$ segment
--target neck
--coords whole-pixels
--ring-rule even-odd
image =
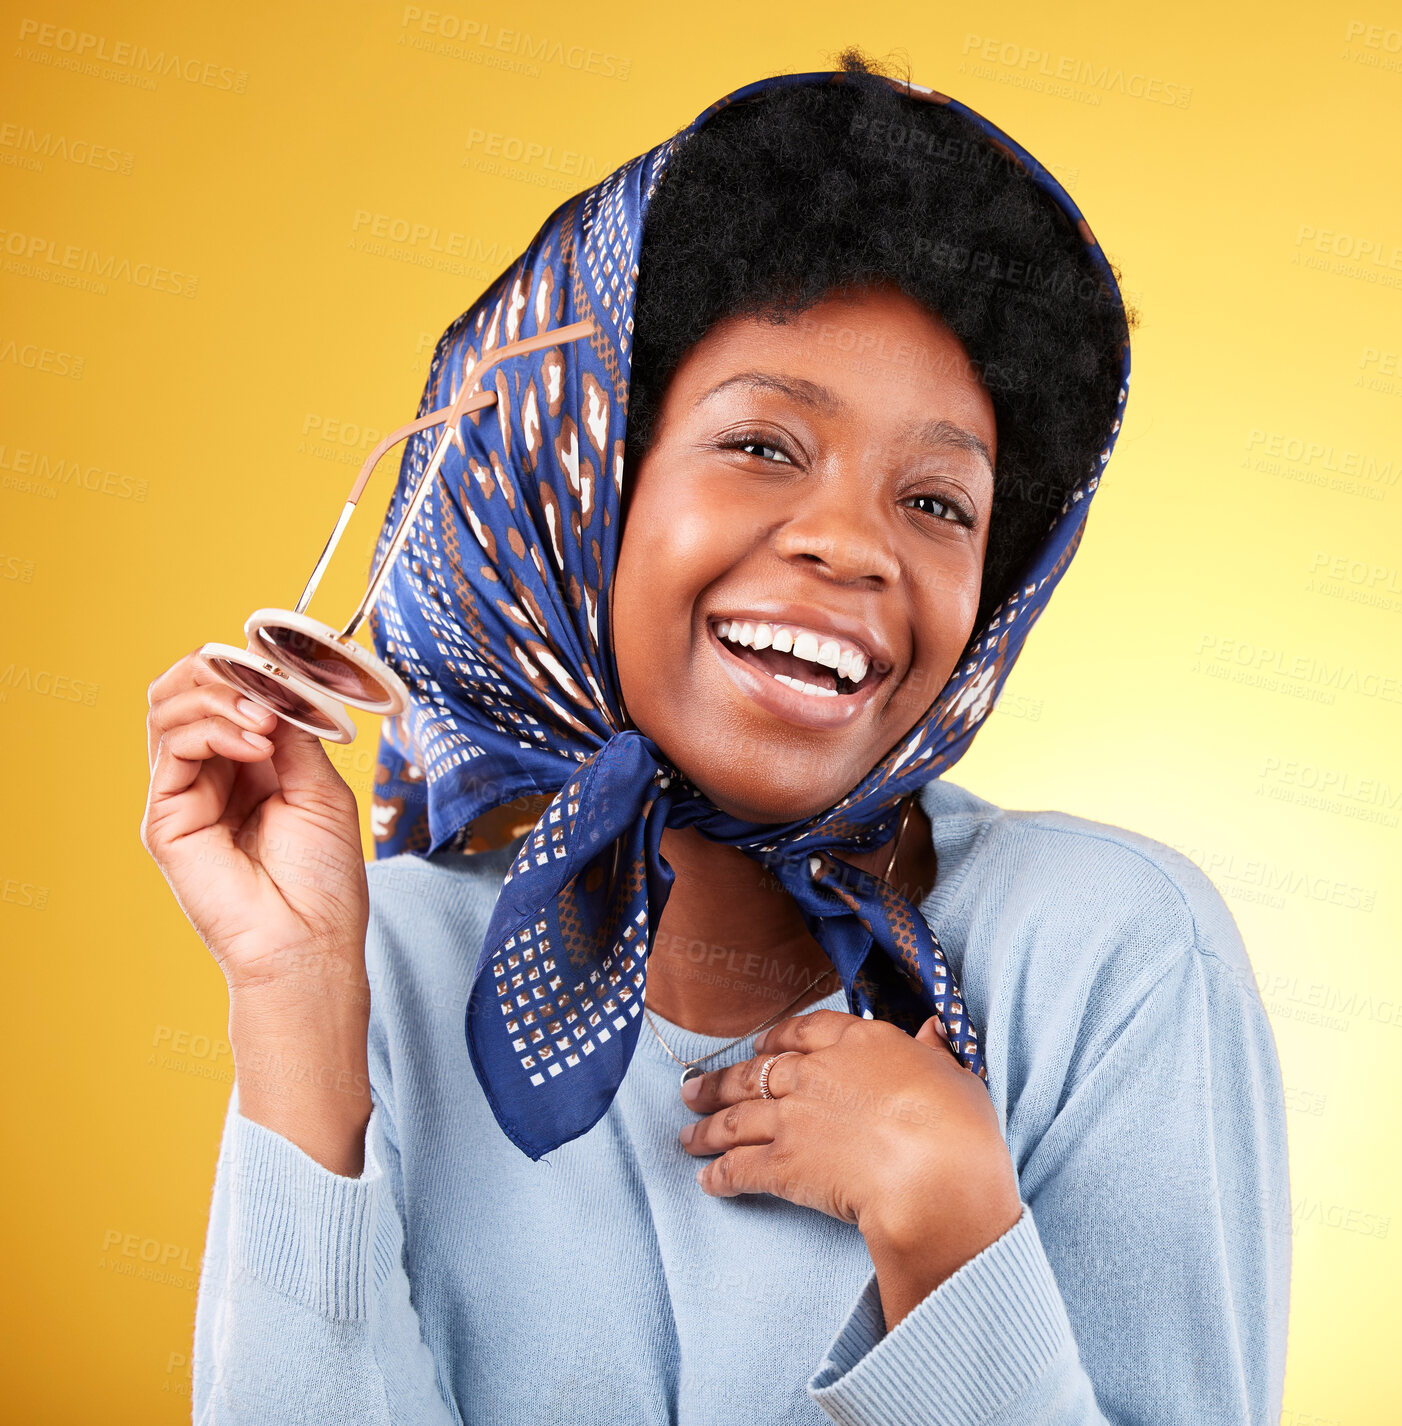
[[[838,990],[842,984],[828,957],[806,927],[797,904],[766,869],[736,848],[709,840],[693,828],[665,829],[660,850],[675,872],[675,881],[657,930],[647,969],[646,1007],[671,1022],[695,1033],[726,1037],[747,1035],[769,1016],[795,1014]],[[842,859],[882,877],[895,849],[897,857],[887,880],[917,905],[933,887],[936,867],[929,820],[915,801],[897,851],[894,837],[868,853],[847,853]]]

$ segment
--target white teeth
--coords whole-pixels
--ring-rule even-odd
[[[809,662],[817,662],[819,645],[816,636],[811,633],[805,631],[799,633],[794,640],[793,652],[795,656]]]
[[[821,696],[838,696],[836,689],[825,689],[782,674],[775,674],[774,677],[779,681],[799,691],[809,694]]]
[[[834,638],[823,639],[808,630],[797,630],[764,622],[721,619],[716,624],[717,635],[731,643],[760,650],[771,647],[778,652],[790,653],[803,660],[835,671],[839,677],[859,684],[868,670],[868,661],[865,655]],[[784,678],[791,686],[823,696],[833,695],[837,691],[823,688],[799,680]]]

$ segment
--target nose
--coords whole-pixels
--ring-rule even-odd
[[[776,535],[776,550],[785,560],[814,565],[828,578],[843,583],[868,581],[883,586],[897,581],[901,568],[894,551],[891,531],[878,495],[856,472],[840,476],[829,472],[822,478],[806,481],[796,491],[794,507]]]

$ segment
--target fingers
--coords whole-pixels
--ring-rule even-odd
[[[315,735],[279,719],[274,734],[275,747],[272,764],[277,774],[281,793],[289,804],[308,810],[324,810],[339,816],[358,817],[354,793],[332,764],[321,741]]]
[[[178,838],[214,825],[225,812],[234,777],[234,764],[266,761],[275,749],[269,734],[277,722],[276,716],[248,700],[217,677],[196,651],[181,659],[149,686],[147,728],[151,781],[141,829],[142,843],[157,859]],[[212,776],[200,778],[207,768]]]
[[[254,762],[268,757],[273,745],[270,739],[247,729],[225,717],[209,716],[170,728],[161,735],[152,772],[151,790],[160,797],[175,795],[185,790],[199,773],[201,764],[214,757],[225,757],[242,762]]]
[[[692,1078],[683,1087],[683,1098],[688,1105],[699,1113],[708,1114],[718,1109],[747,1101],[770,1102],[761,1098],[759,1082],[763,1064],[780,1051],[774,1050],[746,1061]],[[767,1085],[770,1095],[778,1099],[796,1088],[803,1058],[802,1054],[782,1054],[770,1068]]]
[[[317,738],[285,721],[219,677],[197,651],[192,651],[148,686],[147,733],[151,780],[140,832],[142,844],[163,867],[184,838],[211,830],[230,816],[241,819],[249,809],[277,791],[288,806],[358,840],[358,813],[354,794],[334,768]]]
[[[735,1147],[722,1157],[704,1164],[698,1172],[697,1181],[705,1192],[712,1196],[730,1197],[745,1193],[768,1193],[803,1204],[799,1188],[787,1182],[777,1173],[773,1145]]]
[[[778,1128],[778,1100],[753,1099],[732,1105],[708,1117],[682,1126],[681,1140],[688,1153],[699,1156],[721,1154],[738,1145],[752,1145],[772,1142]]]
[[[147,806],[141,830],[143,844],[159,861],[162,850],[183,836],[214,826],[225,812],[233,777],[228,763],[214,764],[225,773],[201,780],[201,773],[216,759],[227,759],[232,763],[261,761],[270,757],[271,743],[261,750],[245,739],[248,735],[226,718],[208,717],[170,729],[161,736],[153,766]]]
[[[871,1023],[849,1013],[835,1010],[815,1010],[794,1015],[767,1029],[754,1042],[755,1051],[770,1054],[787,1049],[809,1052],[834,1044],[851,1026]]]
[[[153,771],[162,740],[175,730],[203,724],[212,750],[203,756],[225,755],[249,761],[247,749],[254,749],[260,758],[271,751],[273,744],[268,736],[276,720],[276,716],[212,675],[211,681],[174,687],[153,704],[147,718],[148,755]],[[182,747],[193,746],[186,740],[182,740]],[[222,725],[224,737],[217,737]]]
[[[148,686],[148,706],[153,707],[159,702],[192,685],[220,681],[196,648],[180,659]]]

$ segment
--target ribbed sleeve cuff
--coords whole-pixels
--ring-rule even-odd
[[[383,1112],[376,1104],[367,1125],[365,1163],[361,1177],[352,1179],[331,1172],[281,1135],[234,1112],[224,1146],[230,1189],[230,1256],[232,1266],[330,1319],[363,1320],[369,1316],[371,1292],[381,1274],[375,1269],[377,1209],[387,1187],[380,1134]]]
[[[945,1280],[887,1334],[874,1272],[807,1388],[811,1396],[831,1418],[845,1426],[973,1426],[992,1419],[1031,1387],[1063,1353],[1078,1356],[1071,1325],[1030,1209],[1025,1203],[1020,1220],[1009,1230]]]

